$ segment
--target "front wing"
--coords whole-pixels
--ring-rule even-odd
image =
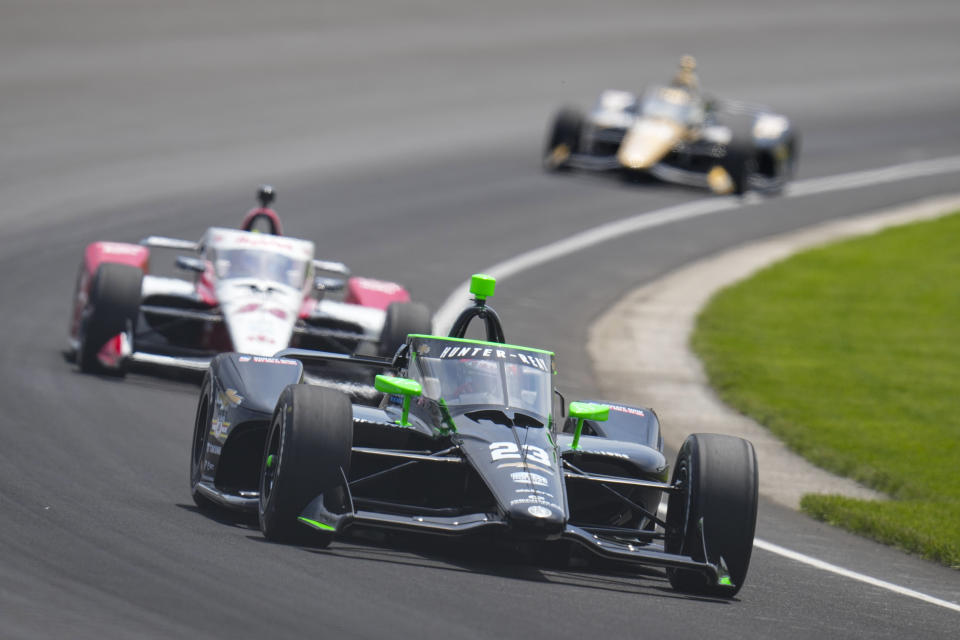
[[[347,494],[349,507],[345,513],[332,513],[326,508],[323,494],[316,496],[301,513],[299,521],[306,526],[322,532],[342,534],[352,527],[363,527],[448,536],[454,536],[485,532],[509,536],[511,527],[504,517],[496,513],[467,513],[447,516],[427,513],[388,513],[356,508],[348,480],[345,476],[343,486]],[[594,527],[567,523],[558,538],[554,536],[543,539],[558,539],[572,542],[600,557],[631,564],[694,571],[702,574],[715,584],[729,585],[729,577],[722,559],[718,564],[697,560],[690,556],[667,553],[662,544],[653,539],[663,534],[610,527]],[[422,453],[354,446],[354,454],[381,455],[404,460],[406,464],[413,462],[427,462],[435,464],[469,464],[464,458],[456,454],[455,448],[433,453]],[[668,492],[676,490],[671,484],[636,479],[594,475],[568,469],[564,474],[566,478],[612,485],[642,486]]]

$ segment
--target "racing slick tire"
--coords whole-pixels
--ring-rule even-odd
[[[711,584],[702,573],[679,569],[668,569],[667,574],[672,587],[678,591],[730,598],[739,591],[745,580],[752,551],[758,504],[758,467],[753,445],[745,439],[720,434],[693,434],[686,439],[679,451],[671,482],[682,490],[670,493],[668,504],[665,549],[668,553],[690,556],[699,561],[707,561],[719,565],[722,559],[733,585]],[[704,547],[709,557],[704,558]]]
[[[138,319],[143,273],[139,268],[130,265],[115,263],[104,263],[98,267],[91,286],[90,293],[80,324],[77,359],[81,372],[114,373],[122,377],[125,373],[122,367],[116,370],[108,370],[100,363],[97,354],[108,340],[130,327],[134,327]]]
[[[793,134],[784,142],[785,153],[785,157],[780,166],[780,181],[776,192],[782,192],[788,182],[794,178],[797,170],[798,156],[800,149],[799,135]]]
[[[728,148],[724,164],[733,184],[733,193],[737,195],[744,195],[749,188],[750,178],[757,172],[757,156],[752,144],[746,141],[734,140]]]
[[[269,540],[279,542],[304,542],[324,547],[329,545],[334,535],[333,531],[311,531],[297,520],[305,508],[319,494],[324,494],[325,507],[333,511],[342,511],[346,495],[342,485],[349,471],[353,437],[352,405],[348,396],[336,390],[297,384],[287,386],[280,396],[268,431],[260,475],[259,522],[262,533]]]
[[[195,420],[195,425],[193,434],[190,470],[190,482],[192,499],[197,507],[203,510],[211,510],[217,507],[215,503],[199,492],[198,487],[201,479],[207,440],[207,434],[211,431],[214,408],[214,404],[212,396],[210,375],[209,372],[204,375]]]
[[[567,161],[571,155],[579,152],[580,142],[584,124],[584,117],[578,110],[571,108],[563,108],[554,117],[543,154],[543,166],[548,171],[559,171],[570,170]]]
[[[400,346],[405,343],[408,334],[425,334],[429,335],[432,331],[431,315],[429,309],[421,303],[403,302],[394,302],[389,305],[386,312],[386,316],[378,345],[378,353],[381,357],[392,358]]]

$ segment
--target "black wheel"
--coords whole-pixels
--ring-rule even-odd
[[[268,432],[260,476],[259,522],[262,533],[269,540],[281,542],[308,542],[325,547],[333,540],[333,532],[311,531],[297,520],[306,506],[318,495],[324,494],[326,508],[333,512],[343,512],[345,493],[342,488],[343,476],[348,475],[353,437],[352,407],[349,398],[339,391],[304,385],[289,385],[281,394]]]
[[[385,320],[378,346],[378,354],[383,357],[393,357],[397,350],[405,341],[409,334],[432,334],[431,315],[429,309],[423,304],[410,302],[400,303],[395,302],[388,306]]]
[[[743,195],[749,188],[750,179],[757,171],[758,166],[757,155],[753,146],[748,142],[735,140],[728,148],[724,166],[730,177],[733,184],[733,192],[738,195]]]
[[[774,151],[775,160],[778,171],[776,176],[778,179],[776,187],[773,191],[775,193],[782,193],[784,189],[797,173],[797,155],[800,151],[800,141],[796,134],[792,134],[783,144],[781,151]],[[775,159],[781,155],[780,159]]]
[[[129,265],[114,263],[104,263],[99,266],[93,280],[88,301],[80,325],[77,361],[82,372],[105,372],[104,368],[96,356],[100,350],[109,339],[130,327],[134,327],[138,318],[143,274],[139,268]],[[114,373],[123,375],[122,368]]]
[[[570,108],[564,108],[556,114],[548,134],[543,156],[543,164],[545,169],[549,171],[561,171],[569,168],[567,162],[570,156],[579,151],[584,119],[582,114],[578,110]]]
[[[764,179],[756,189],[760,193],[769,196],[781,195],[787,184],[795,176],[798,145],[797,135],[792,134],[773,147],[765,150],[756,156],[757,174]]]
[[[744,583],[752,551],[758,505],[758,469],[754,448],[749,441],[737,437],[714,434],[693,434],[686,439],[679,453],[673,474],[672,484],[681,487],[681,491],[671,493],[668,502],[665,548],[667,552],[691,556],[698,561],[704,561],[704,546],[710,563],[719,564],[722,557],[733,586],[712,584],[700,573],[676,569],[668,569],[669,582],[677,591],[727,597],[735,595]]]
[[[199,508],[207,510],[218,506],[198,491],[198,485],[201,480],[204,457],[208,436],[211,429],[214,407],[214,402],[212,396],[210,376],[208,372],[204,377],[201,389],[195,420],[195,425],[193,433],[190,472],[190,482],[192,499]]]

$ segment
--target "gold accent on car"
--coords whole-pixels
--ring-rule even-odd
[[[721,166],[717,165],[712,168],[707,174],[707,181],[710,188],[714,193],[721,195],[731,194],[734,190],[734,184],[732,179],[728,172]]]
[[[664,119],[640,118],[635,123],[627,132],[622,141],[617,154],[618,161],[625,167],[632,169],[643,170],[650,168],[661,160],[685,135],[687,129],[678,123]]]
[[[570,156],[570,148],[565,143],[561,143],[552,149],[548,159],[549,166],[557,167],[563,164]]]

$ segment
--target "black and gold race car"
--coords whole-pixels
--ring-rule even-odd
[[[628,91],[604,90],[593,109],[587,115],[574,108],[564,108],[557,113],[548,132],[543,159],[544,166],[549,172],[574,169],[594,171],[618,171],[649,176],[668,182],[707,188],[718,194],[741,193],[751,190],[767,193],[780,192],[794,174],[799,148],[798,135],[788,119],[763,107],[711,98],[701,94],[695,82],[681,74],[670,85],[649,87],[638,95]]]

